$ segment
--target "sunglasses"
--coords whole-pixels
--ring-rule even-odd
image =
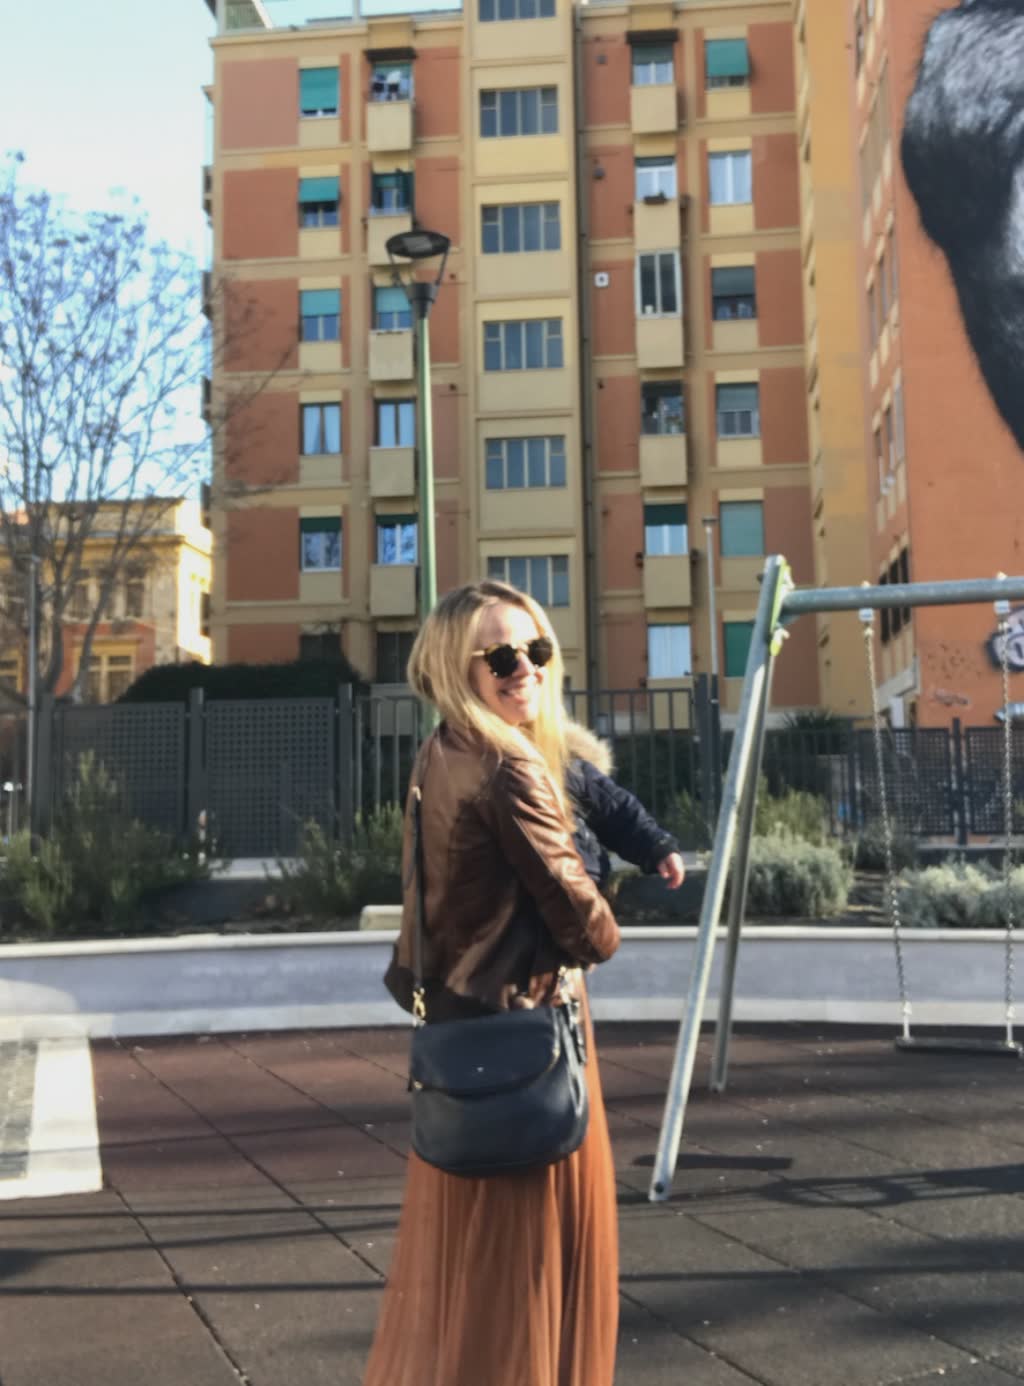
[[[538,637],[528,642],[516,645],[506,643],[491,645],[485,649],[472,652],[474,657],[480,657],[485,660],[492,674],[497,678],[507,678],[513,675],[518,667],[520,654],[525,653],[530,662],[537,668],[541,668],[549,662],[554,653],[552,641],[546,637]]]

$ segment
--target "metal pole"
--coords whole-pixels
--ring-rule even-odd
[[[433,447],[429,313],[437,292],[436,284],[415,281],[410,287],[410,298],[416,318],[417,414],[417,473],[420,502],[419,564],[420,570],[419,603],[421,622],[432,610],[437,600],[433,456]]]
[[[715,938],[738,824],[740,801],[750,770],[756,736],[755,709],[759,708],[771,655],[772,628],[789,575],[788,565],[778,556],[767,559],[750,646],[740,706],[701,910],[689,989],[679,1034],[649,1194],[650,1201],[662,1201],[668,1197],[678,1154],[713,957]]]
[[[38,631],[37,603],[38,595],[38,556],[34,552],[29,555],[28,627],[27,656],[27,733],[25,794],[26,816],[30,831],[34,828],[33,815],[36,799],[35,790],[37,695]]]
[[[1024,600],[1024,576],[995,579],[981,579],[825,589],[804,589],[789,591],[783,599],[781,617],[786,622],[802,614],[814,612],[888,608],[909,606],[952,605],[993,602],[1003,598],[1010,600]]]
[[[719,664],[717,630],[714,547],[714,528],[717,523],[716,517],[706,516],[701,520],[706,533],[708,584],[708,613],[710,644],[710,670],[712,678],[711,693],[711,702],[717,702],[717,683],[719,672]]]

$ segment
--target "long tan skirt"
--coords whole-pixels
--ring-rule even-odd
[[[577,1153],[548,1168],[485,1179],[467,1179],[440,1172],[411,1154],[398,1238],[364,1386],[612,1386],[618,1325],[618,1245],[614,1172],[591,1024],[588,1015],[590,1120],[586,1137]]]

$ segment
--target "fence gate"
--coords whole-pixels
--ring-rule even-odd
[[[969,824],[972,833],[997,836],[1005,829],[1004,815],[1003,782],[1005,749],[1003,728],[995,727],[972,727],[965,730],[966,774]],[[1011,792],[1013,804],[1014,832],[1024,831],[1024,728],[1014,727],[1012,734]]]

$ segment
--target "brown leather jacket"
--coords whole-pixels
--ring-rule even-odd
[[[425,907],[424,970],[428,1021],[510,1008],[521,995],[537,1000],[550,998],[559,966],[598,963],[611,957],[619,945],[619,930],[608,903],[586,873],[550,777],[539,763],[509,755],[502,759],[463,734],[444,725],[423,743],[411,782],[421,787]],[[405,825],[403,914],[400,937],[384,981],[400,1005],[411,1011],[416,920],[411,811],[407,805]]]

